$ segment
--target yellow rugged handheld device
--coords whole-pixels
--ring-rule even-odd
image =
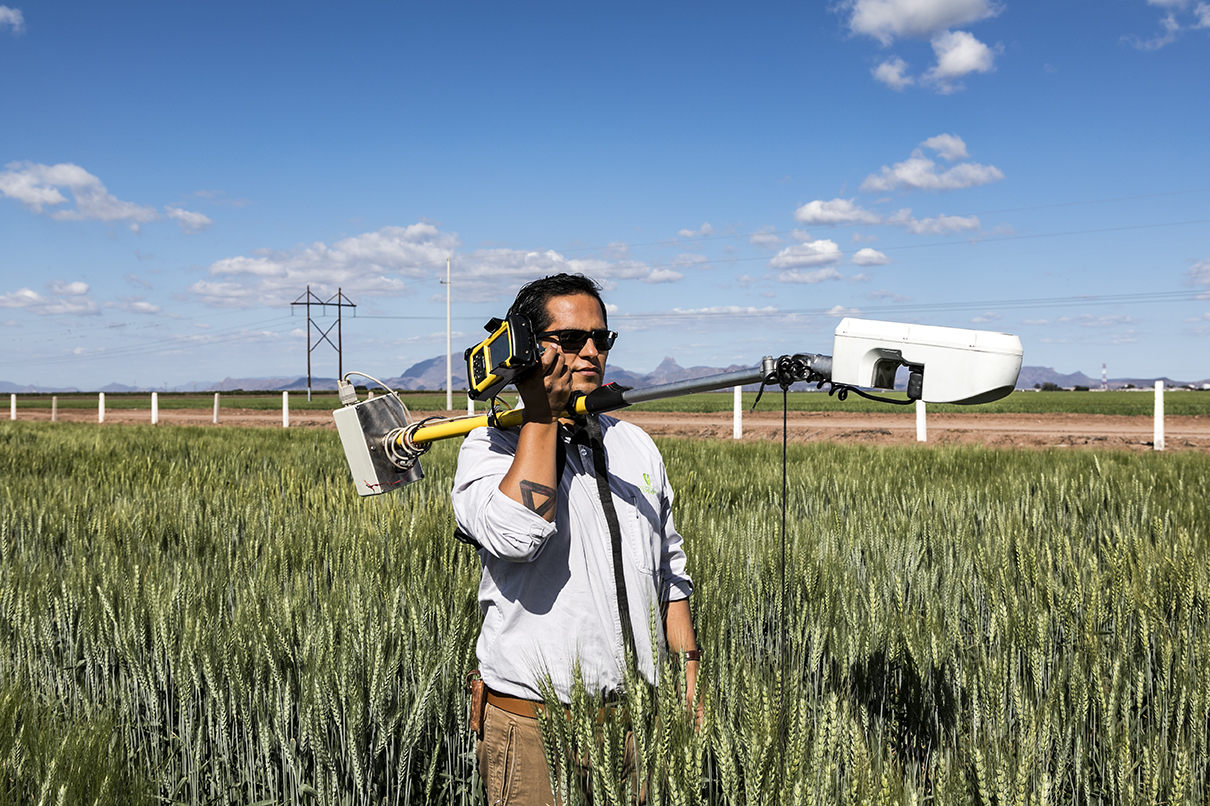
[[[473,401],[493,398],[508,384],[514,381],[538,363],[539,349],[528,318],[520,315],[510,315],[505,319],[493,318],[484,326],[491,336],[465,351],[464,356],[467,363],[468,395]]]

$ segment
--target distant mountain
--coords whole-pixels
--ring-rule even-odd
[[[397,377],[380,379],[387,385],[395,389],[410,390],[444,390],[446,386],[446,361],[444,356],[437,356],[412,365]],[[453,354],[452,359],[453,389],[465,389],[467,385],[465,360],[461,354]]]
[[[19,385],[4,381],[0,381],[0,393],[7,394],[41,394],[70,393],[79,392],[80,390],[74,387],[60,388],[40,387],[36,387],[28,385]]]
[[[1099,379],[1095,380],[1080,372],[1068,374],[1061,374],[1048,367],[1030,367],[1022,366],[1016,386],[1017,389],[1033,389],[1037,386],[1052,382],[1058,386],[1068,388],[1078,385],[1090,387],[1100,387]]]
[[[229,377],[220,382],[210,385],[206,388],[198,391],[216,391],[220,392],[240,390],[249,391],[276,391],[291,390],[300,388],[305,391],[306,387],[306,376],[294,379],[284,378],[233,378]],[[312,388],[335,390],[336,386],[334,380],[312,378]],[[326,380],[329,384],[321,387],[317,384]]]
[[[1077,386],[1083,386],[1093,389],[1100,389],[1101,382],[1099,378],[1091,378],[1080,372],[1068,374],[1061,374],[1049,367],[1022,367],[1016,389],[1031,389],[1049,383],[1068,389]],[[1200,388],[1210,380],[1191,382],[1174,380],[1166,376],[1147,378],[1107,378],[1107,386],[1111,389],[1121,389],[1130,386],[1137,388],[1153,388],[1156,381],[1163,381],[1166,388],[1189,386]]]

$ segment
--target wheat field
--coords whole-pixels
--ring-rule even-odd
[[[696,730],[672,686],[629,685],[625,707],[597,724],[597,704],[581,692],[569,718],[545,720],[551,761],[588,758],[595,802],[629,802],[637,783],[649,803],[1206,803],[1210,795],[1210,505],[1210,461],[1200,455],[800,445],[790,447],[785,599],[780,583],[781,455],[778,446],[663,440],[696,589],[691,603],[704,656],[699,687],[706,715]],[[457,445],[440,443],[425,459],[426,480],[391,496],[357,499],[334,432],[17,424],[0,427],[0,803],[482,803],[462,689],[478,628],[478,559],[452,532],[448,494]],[[638,776],[625,780],[620,771],[626,732],[633,732]],[[555,783],[572,803],[582,795],[571,773]]]

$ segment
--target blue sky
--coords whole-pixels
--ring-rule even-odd
[[[583,271],[604,282],[618,342],[610,361],[640,373],[672,355],[683,365],[756,364],[764,354],[828,350],[839,315],[989,329],[1020,334],[1027,364],[1116,376],[1210,377],[1210,4],[1201,0],[1074,0],[1051,4],[970,0],[846,0],[835,4],[299,3],[95,3],[6,1],[0,20],[0,380],[42,386],[169,385],[237,377],[305,375],[305,319],[289,308],[308,286],[324,299],[341,289],[359,307],[344,325],[345,367],[388,377],[445,350],[445,257],[453,257],[454,351],[479,340],[483,321],[503,312],[520,283],[557,270]],[[335,375],[335,353],[315,351],[315,375]]]

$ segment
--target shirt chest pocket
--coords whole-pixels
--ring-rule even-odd
[[[635,565],[645,573],[652,573],[658,564],[659,547],[659,538],[653,506],[649,500],[637,491],[628,491],[622,495],[626,502],[625,515],[619,518],[626,538],[625,542]]]

